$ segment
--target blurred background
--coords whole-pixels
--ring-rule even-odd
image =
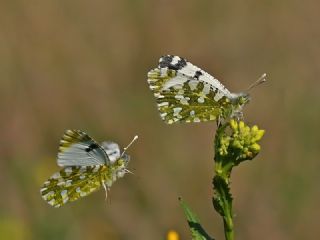
[[[181,56],[215,76],[232,92],[244,90],[264,72],[268,73],[268,82],[252,91],[252,101],[244,109],[246,121],[267,130],[261,143],[262,151],[254,161],[241,164],[233,173],[232,184],[234,203],[236,239],[315,239],[320,233],[318,224],[320,192],[319,186],[320,154],[319,135],[320,106],[319,95],[320,55],[319,2],[315,1],[215,1],[170,1],[122,0],[116,1],[6,0],[0,2],[0,142],[0,239],[164,239],[169,230],[176,230],[182,239],[190,239],[190,233],[178,199],[180,195],[198,215],[204,227],[217,239],[223,239],[223,223],[211,205],[213,166],[213,139],[216,128],[214,123],[165,125],[159,117],[154,98],[146,82],[146,73],[156,66],[160,55],[172,54]],[[116,182],[111,190],[109,203],[105,201],[104,190],[55,210],[40,198],[39,190],[45,180],[58,169],[55,160],[59,141],[64,131],[69,128],[84,130],[99,141],[114,140],[124,147],[137,133],[140,138],[128,151],[131,156],[130,169],[135,172]]]

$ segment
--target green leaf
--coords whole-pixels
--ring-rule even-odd
[[[200,223],[198,218],[197,217],[191,210],[185,202],[180,198],[179,197],[180,204],[183,209],[187,219],[192,235],[192,239],[195,240],[214,240],[214,238],[210,237],[203,228]]]

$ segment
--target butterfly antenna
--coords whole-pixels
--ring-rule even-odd
[[[126,151],[138,138],[137,134],[132,140],[124,149],[120,157],[120,158],[123,157],[123,156]]]
[[[262,74],[260,78],[253,83],[247,88],[246,92],[248,92],[255,87],[267,81],[266,76],[267,76],[265,72],[264,74]]]

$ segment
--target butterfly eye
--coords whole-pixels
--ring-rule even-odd
[[[239,97],[239,105],[243,105],[249,102],[250,101],[250,97],[248,95],[244,95],[244,96]]]

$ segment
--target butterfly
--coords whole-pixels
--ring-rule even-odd
[[[57,208],[65,204],[76,200],[98,190],[102,185],[105,190],[106,195],[112,184],[119,178],[123,177],[126,173],[130,172],[127,168],[130,158],[125,152],[130,145],[139,137],[135,136],[128,146],[120,154],[120,149],[117,143],[105,141],[100,145],[87,134],[79,130],[66,130],[60,142],[57,160],[57,165],[63,168],[60,171],[55,173],[45,182],[40,190],[42,198],[52,206]]]
[[[264,74],[253,84],[248,88],[246,92],[238,93],[232,93],[215,78],[203,70],[189,62],[185,59],[178,56],[166,55],[159,59],[158,67],[153,69],[148,72],[148,84],[156,99],[160,116],[166,123],[170,124],[178,122],[200,122],[224,119],[235,117],[238,118],[242,116],[242,107],[249,102],[250,98],[248,92],[250,89],[266,80],[266,74]]]

